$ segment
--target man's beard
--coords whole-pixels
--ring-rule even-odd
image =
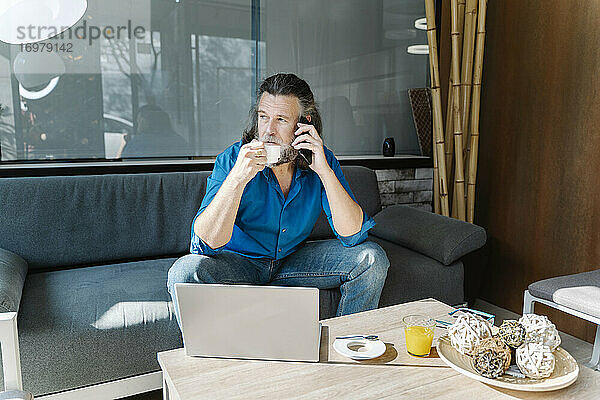
[[[289,144],[284,143],[283,141],[278,138],[274,137],[261,137],[257,140],[267,143],[273,143],[277,144],[281,146],[281,151],[279,160],[275,163],[268,165],[271,166],[276,166],[291,162],[295,160],[299,156],[299,151],[295,149]]]

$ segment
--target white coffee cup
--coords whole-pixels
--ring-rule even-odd
[[[264,147],[266,152],[267,161],[267,165],[271,165],[276,163],[279,160],[281,152],[281,146],[277,144],[273,143],[264,143]]]

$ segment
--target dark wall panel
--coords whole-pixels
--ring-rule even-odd
[[[584,0],[552,1],[490,0],[488,6],[487,31],[482,91],[480,151],[476,212],[476,223],[485,226],[489,235],[489,261],[484,273],[479,297],[516,312],[522,309],[523,292],[529,283],[548,277],[600,269],[600,49],[600,2]],[[560,329],[593,341],[594,326],[559,312],[543,309]]]

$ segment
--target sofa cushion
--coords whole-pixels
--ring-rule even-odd
[[[208,172],[174,172],[162,173],[14,178],[0,179],[0,247],[18,254],[28,262],[30,270],[98,264],[169,255],[180,255],[189,251],[189,245],[191,224],[204,196]],[[342,170],[357,200],[367,214],[372,216],[381,210],[376,177],[372,170],[362,167],[343,167]],[[328,223],[322,213],[315,226],[309,239],[334,238]]]
[[[381,210],[381,206],[377,179],[374,171],[365,167],[357,166],[343,166],[342,171],[358,203],[366,214],[372,217]],[[330,226],[324,213],[322,211],[309,237],[309,240],[318,240],[335,238]]]
[[[331,318],[335,317],[341,296],[341,291],[337,288],[333,289],[319,289],[319,316],[320,320]]]
[[[546,279],[530,284],[528,288],[531,294],[536,297],[542,298],[581,312],[600,318],[600,269],[597,270]]]
[[[156,357],[157,352],[177,348],[183,345],[166,284],[168,270],[177,258],[168,258],[28,274],[26,279],[18,320],[22,373],[24,387],[36,396],[160,370]],[[320,303],[321,319],[334,316],[340,296],[338,289],[320,291]]]
[[[0,179],[0,247],[18,254],[28,262],[30,270],[46,268],[107,263],[117,261],[180,254],[189,251],[191,222],[198,209],[205,191],[205,182],[209,172],[179,172],[172,173],[10,178]]]
[[[446,266],[427,256],[391,242],[371,235],[368,239],[379,244],[386,252],[390,263],[385,284],[380,299],[379,306],[383,307],[421,299],[431,297],[450,305],[458,304],[464,302],[464,267],[462,262],[458,261]]]
[[[18,318],[23,385],[36,396],[159,370],[155,353],[183,346],[173,311],[166,285],[167,271],[176,259],[170,258],[30,274],[27,276]]]
[[[374,217],[377,224],[372,230],[371,234],[380,238],[388,240],[406,247],[430,257],[445,265],[450,265],[461,257],[483,246],[486,241],[486,232],[482,227],[455,219],[429,212],[406,206],[395,205],[386,208]]]

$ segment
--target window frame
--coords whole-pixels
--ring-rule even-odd
[[[80,158],[76,159],[42,160],[0,160],[0,178],[9,177],[64,176],[73,175],[121,174],[199,171],[212,171],[214,164],[215,157],[164,157],[135,159],[90,159]],[[362,166],[376,170],[381,169],[433,168],[433,157],[405,154],[401,154],[393,157],[388,157],[372,155],[337,156],[341,166]],[[260,0],[251,0],[252,6],[252,39],[255,43],[254,59],[252,65],[254,76],[258,78],[256,71],[260,71],[260,57],[258,46],[260,39]],[[436,0],[436,25],[440,27],[441,17],[441,0]],[[14,74],[11,74],[12,85],[17,84]],[[253,82],[253,89],[255,90],[259,82]],[[18,124],[17,117],[14,124]]]

